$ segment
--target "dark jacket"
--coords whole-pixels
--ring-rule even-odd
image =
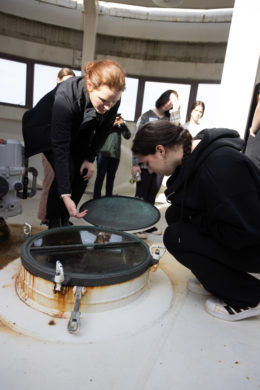
[[[243,146],[243,142],[236,131],[224,129],[211,129],[200,132],[196,137],[202,140],[179,169],[167,181],[166,197],[172,204],[166,212],[166,219],[169,224],[179,221],[190,223],[197,227],[202,234],[209,235],[225,247],[237,250],[251,246],[260,249],[260,172],[250,160],[240,152]]]
[[[25,147],[25,153],[26,157],[42,152],[52,150],[55,163],[55,171],[58,184],[59,194],[71,192],[69,176],[69,155],[80,164],[85,160],[93,162],[100,149],[104,143],[108,133],[108,129],[113,125],[120,102],[119,102],[103,115],[97,113],[92,104],[85,86],[85,80],[81,77],[73,77],[59,84],[50,92],[41,99],[35,107],[24,114],[23,121],[23,132]]]

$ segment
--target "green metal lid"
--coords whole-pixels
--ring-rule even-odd
[[[97,199],[93,199],[86,202],[80,207],[80,211],[88,210],[84,219],[89,223],[96,226],[111,228],[122,231],[128,231],[144,229],[155,224],[160,218],[160,212],[156,207],[149,203],[140,199],[126,196],[114,196],[110,197],[102,197]]]

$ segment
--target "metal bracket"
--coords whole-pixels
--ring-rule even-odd
[[[54,279],[55,284],[54,288],[54,292],[61,292],[62,290],[62,284],[64,280],[64,273],[62,264],[58,259],[56,262],[56,271]]]
[[[165,254],[166,250],[166,248],[165,247],[161,245],[155,245],[157,244],[150,246],[149,251],[150,249],[150,253],[153,259],[153,264],[151,268],[152,273],[158,269],[158,264],[161,257]]]
[[[80,329],[80,317],[81,313],[79,311],[80,303],[82,295],[82,287],[80,286],[76,286],[76,292],[75,296],[76,296],[75,300],[74,309],[72,313],[71,314],[69,322],[67,327],[69,332],[73,334],[78,333]]]
[[[29,223],[25,222],[24,225],[23,229],[24,233],[24,241],[31,236],[32,227]]]

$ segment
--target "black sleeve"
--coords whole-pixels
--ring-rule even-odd
[[[204,194],[205,203],[207,211],[207,215],[202,215],[200,219],[200,225],[212,236],[219,242],[228,247],[239,250],[241,248],[254,245],[259,245],[260,239],[260,203],[259,178],[254,177],[254,173],[249,164],[241,158],[232,161],[230,157],[227,162],[223,161],[219,164],[214,165],[215,168],[214,172],[206,165],[204,169],[205,173],[203,182],[201,182],[201,189]]]
[[[124,122],[121,126],[121,130],[122,134],[125,139],[130,139],[131,135],[131,133],[129,129],[125,123]]]
[[[72,127],[73,123],[73,119],[72,104],[67,94],[63,93],[57,93],[55,99],[53,106],[52,116],[51,131],[51,137],[52,149],[54,157],[56,178],[58,186],[58,191],[60,195],[66,193],[71,193],[69,161],[70,150],[71,134]]]
[[[28,157],[51,149],[51,128],[52,108],[53,106],[55,93],[58,87],[58,86],[48,93],[37,103],[35,107],[25,112],[22,119],[22,128],[25,150],[25,156]]]

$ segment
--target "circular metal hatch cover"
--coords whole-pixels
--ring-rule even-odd
[[[140,199],[126,196],[114,196],[110,197],[103,197],[96,199],[91,199],[80,206],[80,211],[88,210],[84,219],[88,222],[93,225],[116,229],[118,230],[125,231],[137,230],[145,228],[155,224],[160,218],[160,212],[156,207],[149,203]]]
[[[65,280],[62,285],[73,286],[100,286],[124,282],[134,278],[145,272],[153,263],[147,244],[133,235],[124,232],[120,232],[110,229],[102,229],[90,226],[73,226],[47,230],[34,235],[26,240],[22,247],[21,258],[23,266],[32,274],[54,282],[56,267],[56,261],[60,261],[63,267]]]

